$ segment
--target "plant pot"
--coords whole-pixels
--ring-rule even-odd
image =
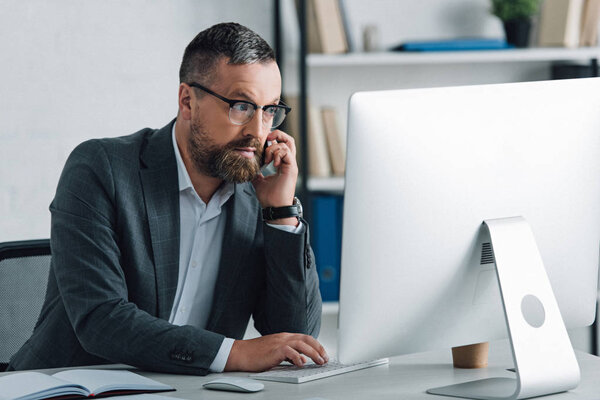
[[[531,21],[528,19],[520,19],[516,20],[504,21],[503,23],[505,31],[507,43],[514,45],[515,47],[522,48],[527,47],[529,42],[529,36],[531,28]]]

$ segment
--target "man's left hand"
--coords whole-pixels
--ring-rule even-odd
[[[296,160],[296,148],[294,138],[284,132],[279,130],[275,130],[268,135],[267,140],[276,142],[265,149],[265,165],[273,161],[275,167],[278,171],[276,174],[266,177],[261,174],[252,182],[256,190],[257,196],[262,208],[271,207],[282,207],[292,205],[295,192],[298,173],[298,168]],[[272,221],[274,224],[281,223],[297,225],[296,218]]]

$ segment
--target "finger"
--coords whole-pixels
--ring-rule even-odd
[[[283,146],[284,147],[280,147],[273,150],[274,162],[274,164],[277,168],[282,162],[289,165],[293,164],[293,159],[290,151],[287,147]]]
[[[290,135],[284,132],[279,130],[275,130],[269,135],[267,139],[272,141],[275,140],[279,143],[283,143],[290,149],[291,153],[295,156],[296,152],[296,148],[295,139]]]
[[[295,139],[291,136],[287,134],[284,133],[284,140],[281,141],[289,148],[291,153],[295,156],[296,152],[296,148]]]
[[[265,150],[264,164],[267,164],[274,160],[273,159],[273,158],[276,151],[284,146],[284,145],[274,142],[274,143],[267,147]]]
[[[279,167],[281,164],[283,158],[285,157],[286,151],[280,148],[281,149],[276,149],[274,152],[274,165],[275,167]]]
[[[329,357],[325,349],[321,344],[320,342],[319,342],[311,336],[309,335],[303,335],[303,340],[318,352],[325,361],[327,362],[329,361]]]
[[[270,146],[265,148],[264,151],[264,164],[262,165],[266,165],[270,163],[271,162],[273,149],[270,147],[273,147],[273,145]]]
[[[321,365],[325,363],[324,359],[319,353],[316,349],[311,346],[303,341],[299,340],[293,344],[293,347],[299,352],[311,358],[316,364]]]
[[[272,145],[268,150],[270,154],[270,159],[272,160],[275,167],[278,167],[278,163],[281,156],[278,157],[278,155],[281,151],[281,146],[277,145]]]
[[[290,363],[288,364],[293,364],[293,361],[287,358],[283,361]],[[306,356],[305,358],[302,354],[301,357],[304,363],[306,363]]]
[[[288,345],[284,347],[283,351],[286,358],[289,359],[292,363],[298,367],[300,367],[304,366],[305,360],[300,353]]]
[[[278,129],[275,129],[268,134],[267,139],[268,141],[272,141],[276,140],[278,136],[279,136],[284,132]]]

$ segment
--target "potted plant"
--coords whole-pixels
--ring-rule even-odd
[[[506,35],[506,39],[509,44],[513,44],[517,47],[527,47],[529,39],[529,34],[531,27],[531,17],[537,13],[539,8],[540,0],[492,0],[492,13],[498,17],[503,23]]]

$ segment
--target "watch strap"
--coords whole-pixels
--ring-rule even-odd
[[[290,205],[292,206],[276,207],[269,207],[262,209],[262,214],[263,220],[268,221],[285,218],[296,217],[300,217],[297,205]]]

